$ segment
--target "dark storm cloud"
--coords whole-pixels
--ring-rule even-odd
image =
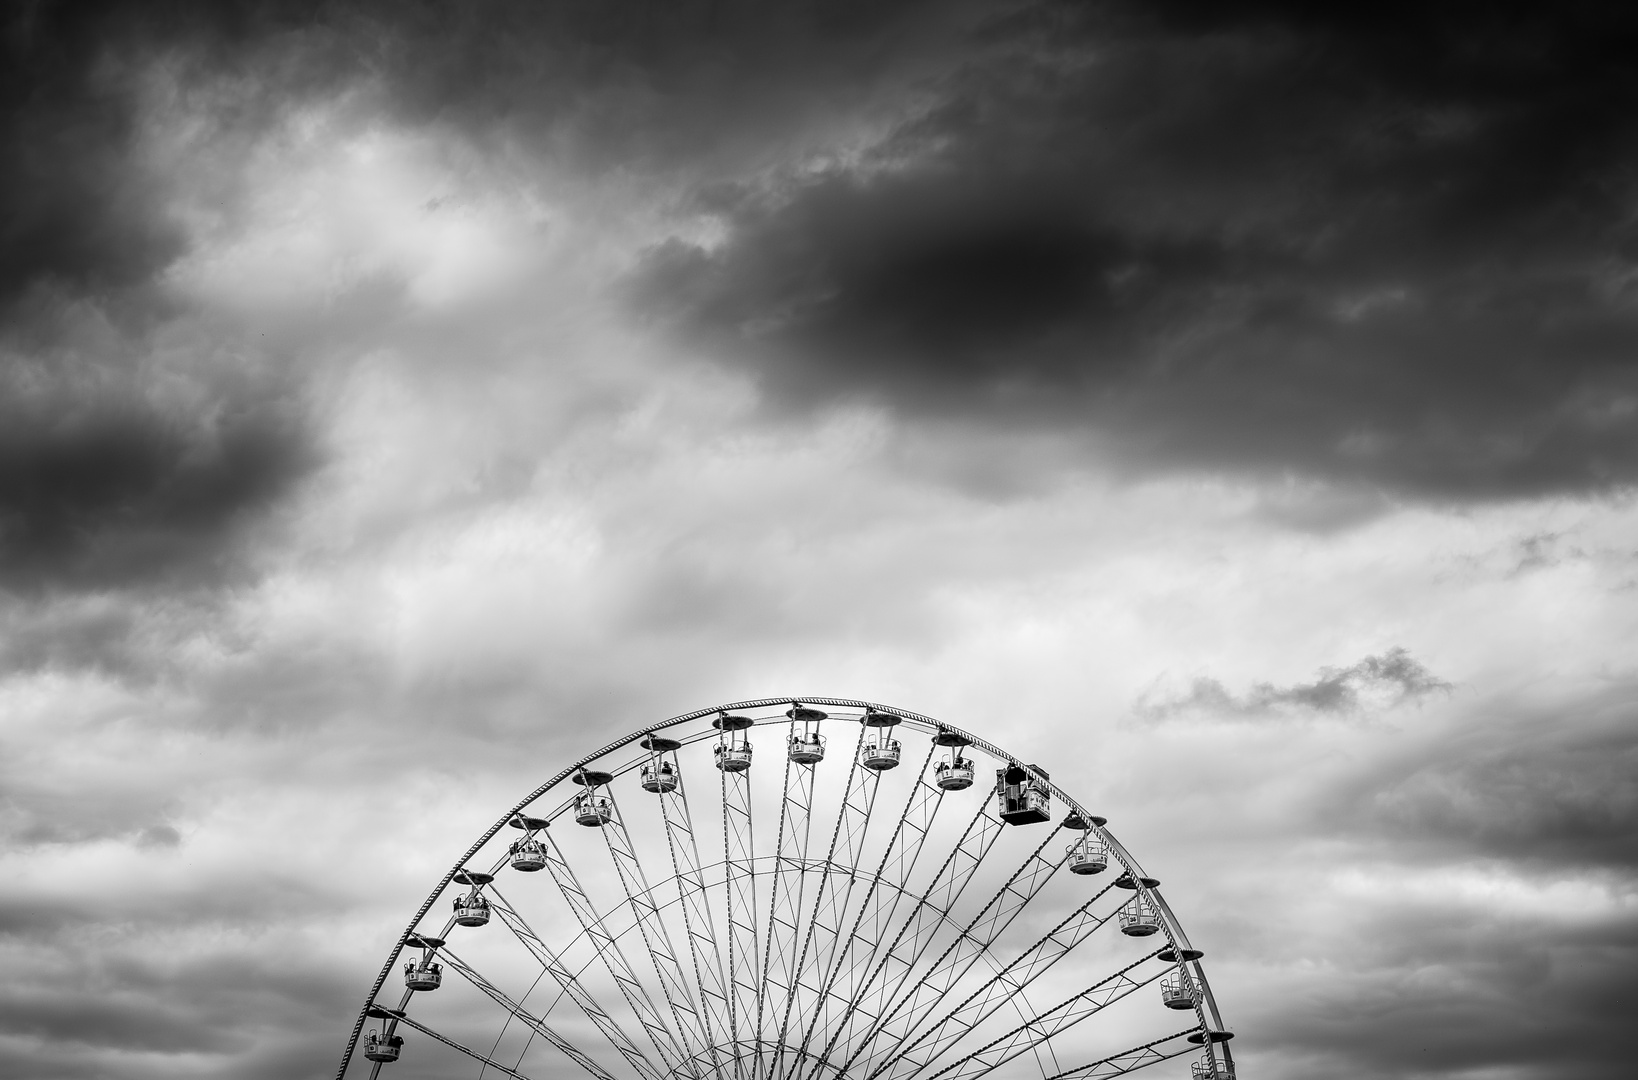
[[[194,581],[221,577],[234,528],[247,512],[271,502],[311,465],[302,435],[268,409],[268,415],[231,416],[215,425],[164,417],[137,406],[77,417],[58,415],[11,416],[0,436],[0,585],[25,593],[56,585],[93,588],[154,579],[182,570]],[[96,647],[97,627],[87,627],[85,645]],[[50,642],[39,642],[41,661],[53,653]]]
[[[89,5],[9,4],[5,30],[5,62],[0,69],[0,152],[7,162],[0,184],[0,302],[8,301],[42,278],[82,287],[119,285],[142,279],[180,252],[178,231],[154,212],[154,190],[136,175],[129,158],[135,115],[116,71],[97,64],[103,57],[97,37],[86,32],[96,13]]]
[[[976,28],[955,71],[926,90],[938,101],[853,163],[780,183],[702,188],[695,208],[727,223],[727,241],[712,250],[673,240],[652,252],[634,290],[642,310],[675,318],[709,348],[755,370],[787,406],[865,397],[911,412],[1086,429],[1110,440],[1132,469],[1173,466],[1284,471],[1445,496],[1487,497],[1624,484],[1638,476],[1638,233],[1638,77],[1630,64],[1638,18],[1614,5],[1516,9],[1479,5],[1370,5],[1363,17],[1258,5],[1083,5],[1022,9]]]
[[[1118,465],[1306,475],[1372,489],[1466,498],[1611,488],[1638,476],[1638,236],[1638,81],[1629,62],[1638,18],[1617,5],[1373,5],[1354,13],[1277,4],[530,4],[38,4],[9,19],[3,139],[8,156],[0,301],[42,283],[91,291],[144,283],[179,253],[183,242],[130,153],[135,114],[129,74],[143,57],[169,57],[177,71],[251,73],[274,103],[362,80],[381,83],[377,104],[407,122],[450,126],[479,141],[492,132],[598,177],[617,171],[693,192],[685,202],[728,226],[722,246],[659,245],[633,282],[640,308],[676,320],[712,352],[752,369],[787,408],[864,397],[915,414],[1082,432]],[[861,153],[836,132],[896,127]],[[850,162],[808,171],[808,153]]]
[[[1389,775],[1374,775],[1346,793],[1346,809],[1338,807],[1338,816],[1398,837],[1436,856],[1453,851],[1540,864],[1638,868],[1638,688],[1625,685],[1565,715],[1507,720],[1456,735],[1425,748],[1416,763],[1393,762]]]
[[[1360,930],[1416,949],[1399,962],[1366,968],[1366,976],[1313,987],[1315,993],[1288,995],[1281,1012],[1259,1026],[1258,1041],[1276,1056],[1310,1061],[1307,1072],[1336,1072],[1368,1078],[1466,1076],[1489,1069],[1575,1080],[1617,1080],[1631,1073],[1620,1038],[1627,1020],[1623,1006],[1638,989],[1632,966],[1638,955],[1633,925],[1605,928],[1607,937],[1592,944],[1548,921],[1486,918],[1427,909],[1405,909]]]
[[[119,1054],[119,1076],[176,1075],[175,1059],[144,1069],[143,1054],[192,1054],[206,1059],[198,1075],[272,1076],[313,1074],[336,1058],[336,1017],[347,1017],[354,1006],[356,976],[317,956],[292,964],[286,954],[249,944],[230,944],[163,960],[87,950],[56,986],[0,996],[0,1030],[12,1037],[0,1051],[0,1071],[13,1076],[56,1075],[52,1062],[84,1055],[87,1050]],[[62,1075],[104,1075],[94,1064],[82,1060],[74,1067],[60,1066]],[[278,1061],[302,1067],[282,1072],[272,1066]],[[281,1031],[278,1039],[265,1038],[269,1026]]]
[[[1304,765],[1325,775],[1311,786],[1312,802],[1289,814],[1309,843],[1330,850],[1330,930],[1307,925],[1308,942],[1327,940],[1325,962],[1314,969],[1302,943],[1288,953],[1290,984],[1252,1024],[1261,1049],[1303,1073],[1341,1072],[1360,1077],[1463,1076],[1493,1068],[1535,1075],[1611,1080],[1631,1072],[1622,1043],[1628,1006],[1638,989],[1638,920],[1628,903],[1638,866],[1638,727],[1634,727],[1634,687],[1629,680],[1587,697],[1562,701],[1552,714],[1528,714],[1502,700],[1477,709],[1478,720],[1400,742],[1394,750],[1328,771],[1317,755]]]
[[[232,571],[238,525],[288,491],[315,460],[288,386],[253,385],[195,371],[155,370],[147,361],[156,331],[190,315],[164,287],[161,275],[187,248],[184,232],[167,210],[167,182],[141,148],[142,76],[151,65],[166,64],[183,80],[248,62],[284,31],[301,26],[296,5],[39,3],[9,5],[4,24],[4,63],[0,63],[0,153],[8,163],[0,182],[0,590],[36,597],[57,589],[91,590],[162,581],[172,584],[220,581]],[[0,653],[0,663],[11,669],[84,663],[115,669],[126,665],[117,612],[76,625],[16,626]],[[245,105],[232,116],[212,117],[226,139],[264,123],[269,106]],[[283,81],[310,88],[324,62],[286,64]],[[156,400],[182,384],[186,404]]]
[[[1411,702],[1433,693],[1450,690],[1450,685],[1433,674],[1403,648],[1396,647],[1381,655],[1371,655],[1343,668],[1323,668],[1314,682],[1280,686],[1265,682],[1256,683],[1243,695],[1234,694],[1215,678],[1196,677],[1184,693],[1143,697],[1134,708],[1139,717],[1157,721],[1184,714],[1257,719],[1323,714],[1348,716],[1361,712],[1368,704],[1389,708]]]
[[[168,1007],[150,999],[115,1001],[104,995],[54,998],[42,997],[35,991],[25,996],[11,995],[0,1011],[0,1032],[13,1036],[25,1035],[50,1039],[55,1042],[78,1042],[130,1051],[155,1051],[164,1053],[221,1052],[246,1044],[245,1038],[200,1022],[190,1010]]]
[[[141,285],[185,250],[185,239],[178,223],[165,214],[162,184],[136,153],[139,122],[138,81],[144,63],[170,59],[178,68],[229,69],[241,63],[263,41],[302,27],[313,4],[120,3],[37,0],[7,5],[0,70],[0,156],[8,163],[0,176],[0,308],[41,284],[70,293],[94,293]],[[313,85],[319,63],[310,61],[284,73],[287,80]],[[245,108],[235,122],[252,121],[253,110]],[[325,57],[323,49],[309,48],[307,57]]]

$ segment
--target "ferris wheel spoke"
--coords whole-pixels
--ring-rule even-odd
[[[808,932],[808,963],[799,967],[796,989],[804,996],[797,1015],[808,1017],[798,1047],[805,1054],[812,1044],[814,1031],[825,1009],[826,979],[841,942],[843,924],[850,909],[859,875],[853,871],[867,831],[881,779],[880,771],[859,767],[860,752],[856,749],[846,795],[839,810],[829,861],[848,868],[848,873],[822,877]],[[802,1059],[796,1061],[793,1077],[803,1076]],[[861,728],[860,747],[864,736]]]
[[[1115,918],[1116,910],[1094,915],[1093,906],[1116,886],[1111,881],[1044,936],[1004,966],[952,1010],[901,1046],[897,1056],[872,1075],[889,1080],[899,1080],[925,1067],[1000,1009],[1019,997],[1034,979],[1046,971],[1097,930]]]
[[[1131,973],[1164,950],[1162,946],[1057,1005],[1035,1016],[976,1051],[931,1074],[930,1080],[947,1077],[951,1080],[966,1080],[985,1075],[1021,1055],[1028,1052],[1116,1001],[1160,978],[1167,969],[1163,967],[1139,979]]]
[[[868,1011],[875,1018],[841,1067],[846,1073],[858,1058],[870,1051],[863,1072],[868,1074],[877,1057],[874,1048],[884,1037],[888,1023],[905,1007],[908,987],[935,939],[934,931],[946,921],[1005,826],[991,813],[987,803],[982,803],[921,898],[902,925],[869,979]],[[910,945],[908,958],[900,954],[899,945],[908,940]],[[895,1041],[886,1043],[882,1053],[899,1044]],[[896,965],[898,969],[893,977],[887,977],[888,969]]]
[[[716,1050],[705,1031],[701,1017],[694,1007],[690,985],[683,973],[660,910],[654,899],[617,804],[611,792],[608,797],[615,813],[600,828],[646,951],[650,956],[660,989],[674,1020],[687,1060],[694,1060],[696,1043],[706,1049],[712,1057],[714,1072],[717,1067]]]
[[[832,969],[826,985],[823,1022],[817,1031],[824,1047],[818,1056],[827,1061],[839,1043],[845,1045],[863,1000],[873,963],[884,941],[893,917],[905,895],[904,887],[921,854],[926,839],[943,801],[944,790],[926,779],[937,745],[932,743],[883,856]],[[840,1011],[833,1019],[829,1015],[833,1001]],[[838,983],[846,993],[836,993]],[[865,1019],[872,1022],[876,1017],[866,1014]]]
[[[1193,1027],[1137,1046],[1099,1060],[1056,1073],[1046,1080],[1100,1080],[1133,1072],[1143,1068],[1190,1052],[1195,1047],[1186,1039],[1197,1032]]]
[[[726,913],[728,925],[729,1022],[730,1048],[737,1080],[747,1080],[757,1049],[754,1025],[758,993],[756,892],[752,806],[747,772],[722,769],[721,786],[724,837]]]
[[[694,967],[700,1012],[710,1047],[720,1047],[722,1034],[731,1030],[729,1011],[730,988],[715,933],[715,917],[703,873],[687,792],[686,778],[679,771],[676,790],[658,795],[678,891],[682,919]]]
[[[646,1080],[661,1080],[662,1074],[567,967],[502,894],[491,884],[489,891],[491,909],[536,959],[562,990],[598,1028],[622,1057]]]
[[[597,914],[567,859],[549,832],[543,832],[546,869],[587,936],[593,944],[597,955],[636,1015],[645,1033],[669,1071],[687,1057],[670,1026],[666,1024],[643,983],[636,975],[614,935]]]
[[[798,937],[806,883],[809,876],[807,864],[816,760],[797,761],[799,746],[814,748],[805,756],[823,755],[823,745],[815,731],[810,742],[797,744],[798,715],[793,704],[775,851],[774,871],[770,876],[770,902],[758,1003],[757,1032],[766,1031],[770,1001],[775,1004],[787,1000],[794,979]],[[757,1055],[758,1080],[765,1080],[778,1055]],[[804,737],[808,737],[808,723],[803,723]]]
[[[947,947],[924,978],[915,984],[889,1011],[880,1028],[898,1047],[926,1018],[927,1011],[954,985],[967,974],[1047,882],[1064,860],[1051,858],[1043,854],[1054,841],[1050,833],[1025,862],[986,903],[963,930]]]
[[[616,1080],[609,1072],[538,1017],[535,1016],[496,987],[486,978],[446,947],[440,953],[446,964],[455,970],[503,1009],[528,1026],[543,1039],[573,1061],[597,1080]],[[487,1057],[470,1050],[440,1036],[434,1036],[459,1050],[515,1076],[521,1075],[510,1069],[493,1062]]]
[[[813,906],[809,913],[801,946],[792,965],[779,1032],[774,1041],[774,1061],[770,1071],[773,1076],[783,1078],[786,1074],[786,1054],[794,1051],[796,1057],[788,1066],[790,1076],[800,1071],[806,1051],[806,1046],[794,1047],[789,1039],[793,1016],[799,1020],[817,999],[810,993],[804,998],[804,991],[809,989],[804,980],[814,965],[816,931],[820,928],[820,911],[834,911],[834,899],[827,908],[827,900],[835,891],[834,875],[827,871],[821,872],[815,885]],[[849,805],[863,790],[858,786],[860,747],[864,746],[865,730],[862,726],[852,754],[845,797],[833,829],[823,866],[827,868],[835,864],[835,858],[844,833],[844,824],[849,814]]]

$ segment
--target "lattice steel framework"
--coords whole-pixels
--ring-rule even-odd
[[[1104,824],[1041,771],[972,734],[918,714],[848,698],[757,699],[693,712],[635,731],[562,770],[501,816],[441,879],[391,952],[353,1026],[336,1077],[499,1075],[531,1080],[560,1075],[626,1080],[975,1080],[985,1077],[1102,1080],[1192,1054],[1190,1076],[1221,1080],[1235,1075],[1225,1029],[1200,960],[1157,885]],[[981,768],[969,788],[950,778],[955,755],[978,755],[1052,808],[1047,821],[1002,804]],[[449,984],[388,994],[388,981],[407,942],[460,976]],[[457,880],[493,919],[459,906],[441,928],[427,915]],[[1080,839],[1108,851],[1107,870],[1073,854]],[[524,838],[507,848],[497,838],[510,823]],[[583,786],[578,799],[557,790],[570,777]]]

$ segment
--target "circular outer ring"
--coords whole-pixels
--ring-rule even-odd
[[[889,711],[899,716],[903,724],[936,737],[944,731],[958,735],[995,759],[1009,762],[1009,770],[1021,770],[1085,820],[1096,817],[1035,767],[1023,765],[1015,757],[990,742],[954,726],[908,710],[855,699],[814,696],[785,696],[745,700],[692,711],[632,732],[588,754],[540,785],[488,827],[447,872],[425,899],[399,937],[360,1008],[336,1074],[336,1080],[344,1080],[354,1049],[367,1020],[385,1011],[373,1002],[392,974],[405,942],[452,881],[467,884],[493,877],[464,868],[500,830],[542,796],[595,761],[623,747],[670,728],[716,714],[712,727],[736,729],[753,726],[758,722],[733,710],[756,710],[788,706],[793,714],[798,702],[848,709]],[[1123,867],[1126,876],[1142,883],[1141,892],[1149,897],[1162,919],[1162,928],[1172,948],[1193,948],[1162,894],[1155,888],[1159,882],[1144,875],[1140,864],[1112,833],[1100,827],[1111,857]],[[1202,1007],[1211,1043],[1225,1042],[1234,1036],[1222,1020],[1209,983],[1201,979]],[[1196,1031],[1188,1040],[1203,1045],[1208,1036]]]

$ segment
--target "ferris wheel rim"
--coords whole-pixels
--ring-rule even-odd
[[[357,1016],[335,1077],[344,1080],[364,1027],[373,1010],[382,1009],[376,1000],[424,917],[459,875],[470,871],[467,865],[498,833],[566,779],[585,784],[587,766],[634,743],[643,742],[671,728],[714,715],[725,716],[744,710],[758,710],[789,704],[793,712],[785,717],[754,718],[747,727],[795,725],[803,719],[796,712],[809,704],[861,711],[861,729],[868,729],[872,717],[893,717],[889,722],[932,734],[936,746],[971,746],[1023,772],[1071,809],[1067,819],[1094,823],[1110,854],[1134,883],[1134,893],[1148,896],[1160,916],[1160,929],[1168,944],[1155,952],[1170,950],[1178,957],[1194,961],[1200,957],[1154,880],[1145,875],[1139,862],[1108,828],[1104,819],[1093,814],[1040,769],[972,732],[924,714],[874,701],[816,695],[780,696],[742,700],[690,711],[641,728],[588,753],[537,787],[489,826],[441,878],[397,938]],[[1225,1046],[1232,1034],[1223,1023],[1205,973],[1196,963],[1195,974],[1200,994],[1196,1007],[1200,1024],[1184,1030],[1197,1033],[1190,1041],[1210,1046],[1221,1045],[1232,1070],[1232,1055]],[[639,758],[599,777],[610,779],[638,767]],[[1079,1070],[1070,1069],[1047,1080],[1068,1078]],[[561,815],[570,803],[553,810],[547,822]],[[521,1075],[497,1062],[490,1063],[514,1076]],[[650,887],[649,892],[676,879],[676,875]],[[449,1042],[435,1032],[413,1025],[441,1041]],[[810,1057],[805,1040],[798,1054]],[[1067,821],[1053,824],[1053,831],[1067,826]],[[809,1073],[803,1080],[812,1080],[818,1073]]]

